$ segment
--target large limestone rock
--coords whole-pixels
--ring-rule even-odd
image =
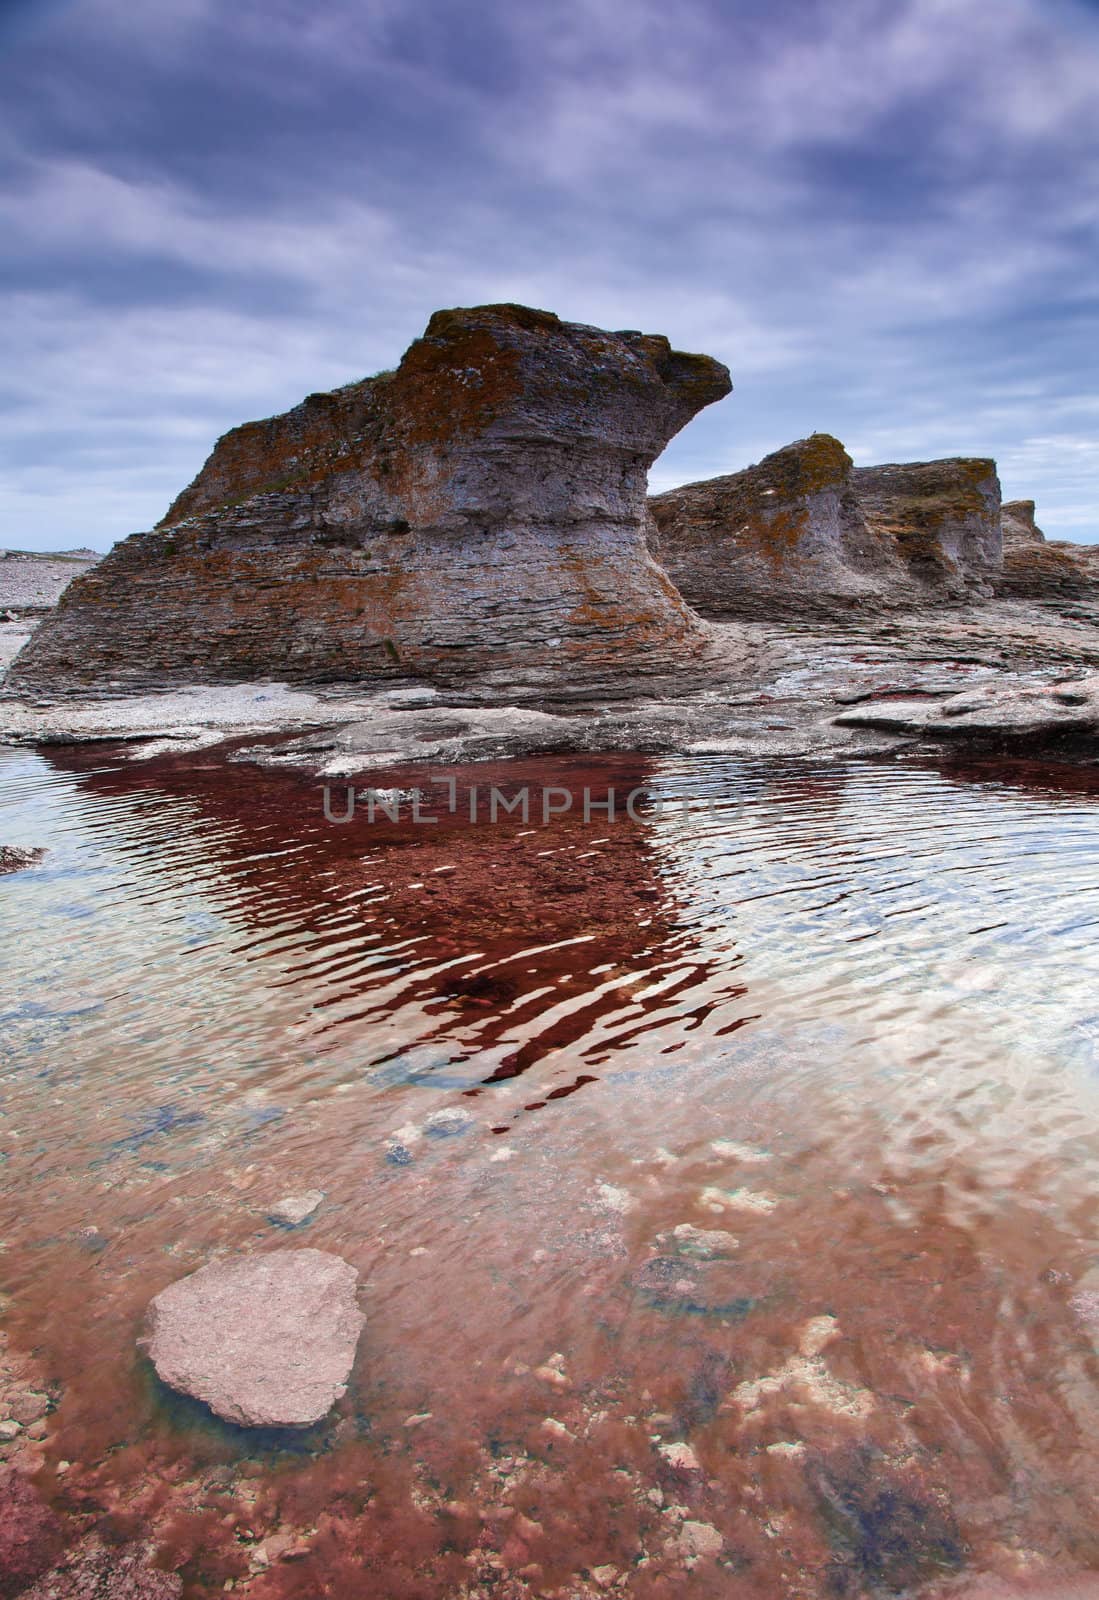
[[[987,593],[1000,563],[999,486],[993,461],[964,459],[856,469],[840,442],[828,434],[813,434],[739,472],[681,488],[651,499],[651,547],[690,603],[705,617],[775,618],[816,613],[831,615],[869,607],[918,606]]]
[[[219,1417],[245,1426],[302,1427],[318,1422],[344,1393],[364,1319],[356,1304],[357,1273],[343,1258],[314,1248],[258,1254],[234,1261],[213,1263],[163,1290],[150,1304],[142,1344],[163,1383],[208,1405]]]
[[[690,603],[707,617],[781,616],[856,602],[877,595],[903,575],[900,563],[889,545],[870,534],[851,483],[852,462],[841,443],[829,434],[815,434],[778,451],[740,472],[685,486],[651,499],[651,548]]]
[[[646,469],[696,411],[730,391],[727,369],[708,357],[678,353],[660,336],[601,331],[516,305],[437,312],[395,371],[308,399],[285,415],[239,427],[219,441],[205,467],[156,530],[127,539],[70,589],[12,666],[11,684],[48,689],[267,678],[302,681],[373,679],[412,674],[453,681],[473,674],[535,671],[562,683],[588,670],[635,673],[676,668],[705,647],[707,632],[648,554],[644,540]]]

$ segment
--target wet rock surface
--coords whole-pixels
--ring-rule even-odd
[[[569,691],[513,681],[394,690],[347,683],[301,690],[270,682],[84,700],[0,695],[0,740],[17,745],[123,744],[134,762],[222,745],[218,758],[300,768],[330,783],[333,812],[346,808],[346,780],[362,777],[364,789],[398,766],[482,762],[565,753],[881,754],[919,742],[934,704],[964,689],[1055,692],[1070,677],[1099,670],[1099,605],[998,599],[955,606],[770,624],[712,624],[708,672],[632,684],[574,684]],[[1034,719],[1034,738],[1040,748],[1064,733],[1064,759],[1086,760],[1095,740],[1078,715]],[[985,744],[990,731],[961,716],[952,737],[960,743],[969,729]],[[1017,750],[1024,733],[1004,732],[1005,749]],[[415,785],[405,781],[405,809]]]
[[[0,1466],[0,1594],[5,1600],[20,1593],[52,1564],[61,1544],[61,1523],[44,1501],[30,1480],[13,1469]]]
[[[383,680],[422,675],[445,681],[532,668],[561,682],[588,671],[634,676],[683,667],[706,649],[707,633],[647,553],[644,540],[646,473],[655,456],[698,410],[730,391],[727,369],[709,358],[673,351],[665,338],[566,323],[547,312],[505,305],[438,312],[394,372],[308,399],[288,414],[235,430],[219,442],[205,468],[156,530],[125,540],[72,590],[18,657],[11,677],[25,687],[77,689],[276,677],[286,681]]]
[[[349,1264],[331,1253],[308,1249],[265,1254],[208,1266],[162,1291],[150,1305],[142,1344],[163,1383],[206,1404],[220,1417],[247,1427],[306,1427],[321,1420],[345,1390],[364,1319],[356,1304],[357,1273]]]
[[[18,872],[36,864],[42,857],[44,852],[40,849],[24,849],[0,845],[0,875]]]

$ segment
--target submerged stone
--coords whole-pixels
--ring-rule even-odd
[[[164,1384],[203,1402],[225,1420],[246,1426],[303,1427],[320,1421],[345,1391],[364,1319],[356,1304],[357,1272],[339,1256],[313,1249],[264,1253],[234,1261],[214,1263],[163,1290],[150,1304],[142,1345]]]
[[[44,850],[39,848],[30,850],[0,845],[0,875],[17,872],[28,868],[36,864],[44,854]]]
[[[0,1596],[14,1595],[20,1592],[51,1564],[61,1543],[61,1524],[29,1479],[13,1469],[2,1469],[0,1473]]]
[[[269,1220],[278,1225],[290,1228],[299,1226],[315,1214],[325,1198],[324,1192],[315,1190],[284,1197],[273,1205],[267,1213]]]
[[[65,1553],[62,1559],[30,1589],[24,1591],[24,1600],[178,1600],[183,1591],[183,1580],[178,1574],[161,1570],[153,1564],[153,1551],[139,1544],[124,1546],[100,1541],[93,1535]]]

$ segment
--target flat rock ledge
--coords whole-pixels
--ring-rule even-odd
[[[910,701],[902,695],[848,711],[835,718],[838,726],[911,734],[930,739],[949,740],[957,739],[1036,742],[1069,738],[1088,739],[1099,733],[1099,674],[1076,675],[1048,685],[1016,680],[987,684],[933,701]]]
[[[219,1418],[248,1427],[307,1427],[320,1421],[345,1392],[364,1318],[356,1303],[357,1272],[338,1255],[309,1248],[259,1254],[228,1262],[216,1262],[167,1287],[151,1302],[141,1343],[164,1384],[206,1404]]]

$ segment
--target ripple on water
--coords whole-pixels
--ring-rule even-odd
[[[1095,1483],[1096,1366],[1087,1316],[1099,1277],[1095,1236],[1099,820],[1094,774],[1023,767],[567,758],[445,771],[427,785],[437,824],[328,823],[318,787],[290,773],[183,756],[140,761],[64,751],[0,754],[0,840],[49,849],[39,866],[0,882],[1,1235],[12,1341],[35,1351],[62,1392],[48,1450],[77,1464],[83,1492],[144,1518],[204,1593],[235,1577],[240,1541],[187,1500],[187,1487],[217,1467],[232,1505],[254,1444],[169,1403],[132,1358],[133,1336],[151,1294],[220,1251],[285,1245],[266,1213],[286,1193],[324,1193],[300,1232],[354,1261],[366,1280],[367,1335],[348,1399],[328,1434],[293,1447],[254,1514],[321,1541],[263,1592],[312,1593],[370,1550],[394,1593],[451,1594],[450,1549],[540,1568],[545,1583],[617,1562],[638,1595],[712,1535],[678,1535],[677,1503],[721,1538],[720,1594],[892,1593],[971,1571],[1099,1565],[1086,1509]],[[458,786],[645,789],[638,818],[479,823],[446,808],[447,777]],[[441,1507],[506,1498],[531,1525],[520,1535]],[[332,1504],[345,1507],[324,1537],[303,1533]],[[155,1511],[141,1497],[159,1481],[181,1486]]]

